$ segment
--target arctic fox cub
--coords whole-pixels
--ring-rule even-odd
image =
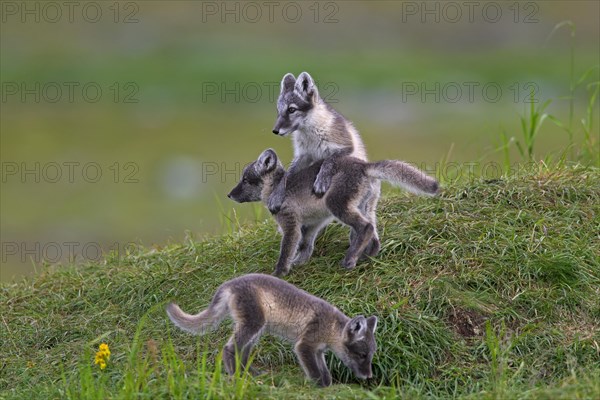
[[[234,322],[234,332],[223,350],[224,365],[229,374],[234,374],[236,362],[235,355],[236,349],[241,357],[241,366],[245,369],[252,347],[263,333],[276,334],[294,343],[294,350],[305,373],[320,386],[330,386],[332,381],[323,355],[329,349],[360,379],[370,378],[372,374],[371,362],[376,349],[376,344],[374,335],[377,324],[377,316],[366,317],[360,315],[350,319],[331,304],[273,276],[260,274],[248,274],[223,283],[217,290],[208,308],[195,315],[186,314],[174,303],[168,304],[167,313],[172,322],[181,329],[196,334],[202,334],[210,328],[215,328],[225,317],[230,316]]]
[[[367,162],[367,157],[365,147],[358,131],[350,121],[323,100],[313,79],[307,72],[302,72],[297,79],[290,72],[282,78],[280,93],[277,102],[278,115],[272,132],[281,136],[292,135],[294,147],[294,158],[288,171],[290,175],[316,162],[322,163],[312,187],[315,194],[321,196],[328,191],[333,178],[336,157],[351,156]],[[375,236],[377,237],[376,209],[380,194],[380,181],[372,178],[368,183],[368,190],[363,191],[363,196],[359,201],[359,207],[364,215],[375,228]],[[269,200],[268,207],[272,213],[277,213],[282,206],[287,178],[283,178],[281,187],[276,188],[273,195]],[[377,253],[378,249],[369,249],[368,253]]]
[[[437,181],[415,168],[401,161],[391,160],[370,163],[351,157],[338,157],[332,165],[333,174],[331,187],[323,197],[315,196],[311,189],[321,166],[320,162],[288,175],[281,209],[274,216],[283,234],[279,258],[274,273],[279,276],[289,273],[291,264],[298,265],[305,263],[311,257],[314,247],[314,242],[320,231],[335,218],[352,228],[350,247],[342,264],[346,268],[353,268],[362,254],[373,256],[378,252],[380,245],[374,226],[359,205],[366,192],[371,191],[371,180],[384,180],[418,194],[433,195],[439,190]],[[266,149],[256,160],[245,167],[240,181],[227,196],[239,203],[261,201],[267,204],[275,188],[279,186],[286,172],[277,155],[272,149]]]

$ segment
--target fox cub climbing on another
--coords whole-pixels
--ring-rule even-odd
[[[352,123],[323,100],[313,79],[307,72],[302,72],[297,79],[291,73],[287,73],[282,79],[280,93],[277,102],[278,115],[272,132],[280,136],[292,135],[294,150],[294,158],[288,172],[290,175],[301,169],[305,168],[316,162],[322,163],[313,185],[314,194],[323,195],[329,189],[334,172],[335,157],[350,156],[367,162],[367,157],[364,144],[357,130]],[[379,196],[379,182],[374,182],[369,191],[365,192],[366,197],[362,201],[363,211],[371,216],[371,223],[375,224],[374,212]],[[283,195],[287,179],[285,177],[282,187],[276,190],[269,202],[268,208],[273,213],[278,212],[283,202]]]
[[[223,283],[217,290],[209,307],[198,314],[192,315],[185,313],[174,303],[168,304],[167,313],[172,322],[181,329],[196,334],[203,334],[210,328],[215,328],[228,314],[234,321],[234,332],[223,350],[223,361],[228,374],[234,374],[236,365],[236,349],[240,357],[242,369],[246,367],[251,349],[263,333],[275,334],[293,342],[294,350],[305,373],[320,386],[330,386],[332,380],[323,355],[330,349],[360,379],[370,378],[372,374],[371,362],[376,349],[376,344],[374,335],[377,324],[377,317],[373,316],[367,318],[360,316],[349,318],[331,304],[300,289],[282,280],[269,275],[257,274],[248,274]]]
[[[332,177],[331,186],[323,197],[316,196],[312,191],[312,187],[321,167],[320,161],[288,175],[281,210],[273,215],[281,229],[283,236],[281,241],[280,254],[274,274],[280,276],[288,273],[291,265],[299,265],[305,263],[311,257],[314,247],[314,242],[319,232],[335,218],[352,228],[350,246],[342,263],[345,268],[354,268],[361,255],[374,256],[381,246],[374,226],[360,206],[361,200],[371,189],[371,180],[384,180],[418,194],[435,195],[439,189],[437,181],[410,165],[401,161],[391,160],[370,163],[351,157],[338,157],[332,165],[335,172]],[[239,203],[261,201],[267,204],[276,187],[280,186],[286,172],[276,153],[271,149],[266,149],[257,159],[244,168],[241,181],[230,191],[228,197]]]

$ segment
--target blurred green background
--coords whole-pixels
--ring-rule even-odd
[[[525,110],[529,87],[535,87],[538,100],[554,99],[547,111],[567,121],[571,46],[574,50],[576,78],[599,62],[599,1],[487,2],[358,2],[200,2],[186,1],[82,2],[70,9],[61,2],[2,2],[1,46],[2,99],[0,116],[2,173],[1,193],[2,281],[28,274],[43,260],[96,259],[98,249],[122,251],[129,242],[160,246],[183,239],[188,231],[199,236],[223,231],[231,218],[243,220],[267,217],[260,207],[234,204],[224,196],[236,182],[242,167],[267,147],[273,147],[285,161],[292,160],[291,141],[272,134],[279,80],[287,72],[308,71],[317,80],[323,96],[356,125],[364,139],[371,159],[399,158],[433,169],[443,160],[459,163],[501,161],[499,132],[520,136],[519,114]],[[559,154],[569,142],[565,131],[547,122],[536,143],[536,155]],[[582,117],[587,102],[584,84],[576,92],[576,118]],[[557,23],[570,19],[577,28],[573,39],[567,26],[550,35]],[[598,80],[597,68],[588,79]],[[514,148],[513,161],[521,161]]]

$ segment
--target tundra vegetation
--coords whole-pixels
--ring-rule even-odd
[[[521,116],[521,133],[500,131],[498,151],[504,156],[504,173],[493,179],[476,175],[449,180],[440,175],[443,190],[437,198],[419,198],[386,188],[378,209],[381,253],[347,272],[338,265],[347,246],[347,227],[330,225],[316,243],[315,254],[308,264],[294,270],[285,280],[339,307],[346,315],[377,315],[379,319],[373,379],[359,382],[331,353],[327,359],[335,385],[323,390],[306,381],[289,345],[265,336],[251,356],[252,365],[264,373],[253,377],[239,370],[231,377],[222,372],[222,350],[231,330],[227,324],[200,338],[175,330],[163,311],[166,303],[174,299],[187,310],[204,309],[221,282],[251,272],[270,273],[277,258],[279,238],[274,221],[263,214],[253,223],[239,222],[232,213],[222,212],[225,234],[198,239],[193,237],[162,247],[134,247],[107,255],[102,261],[81,265],[43,266],[34,277],[0,285],[1,322],[0,327],[0,399],[45,398],[92,399],[169,398],[357,398],[574,399],[600,399],[600,162],[597,120],[598,81],[589,83],[589,75],[571,80],[573,91],[584,81],[589,94],[588,107],[579,116],[570,105],[568,120],[560,120],[547,113],[548,102],[533,103]],[[549,123],[562,128],[570,141],[564,153],[539,155],[535,150]],[[110,353],[95,365],[95,355],[110,346]],[[517,162],[527,167],[513,169]]]
[[[228,234],[154,248],[131,248],[127,254],[109,254],[103,263],[45,268],[32,279],[2,285],[0,294],[2,350],[0,357],[0,387],[3,398],[282,398],[393,398],[397,396],[484,398],[599,398],[600,386],[600,172],[597,168],[566,164],[550,166],[540,163],[528,171],[494,180],[479,179],[446,185],[440,198],[420,198],[393,191],[383,196],[379,213],[382,253],[347,272],[338,265],[347,245],[347,228],[331,225],[317,241],[315,255],[308,264],[293,271],[286,280],[338,306],[345,314],[379,315],[378,350],[373,361],[374,378],[360,383],[333,355],[327,358],[336,386],[321,391],[305,379],[288,344],[265,336],[252,356],[252,364],[265,374],[253,377],[239,372],[232,378],[222,373],[221,350],[231,331],[227,324],[200,338],[173,329],[164,312],[164,303],[175,298],[189,310],[205,308],[218,284],[247,272],[271,272],[278,255],[278,237],[273,220],[234,226]],[[94,364],[94,353],[101,343],[108,343],[112,352],[104,370]]]

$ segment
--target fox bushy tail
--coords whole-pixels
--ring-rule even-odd
[[[181,310],[179,306],[174,303],[170,303],[167,307],[166,311],[171,321],[178,327],[183,330],[194,334],[201,335],[212,329],[216,328],[229,313],[228,302],[228,296],[225,290],[219,289],[215,294],[208,308],[195,315],[188,314]]]
[[[437,194],[439,190],[439,185],[437,181],[420,170],[405,162],[394,160],[379,161],[381,162],[370,163],[366,173],[372,177],[389,182],[415,194],[432,196]]]

